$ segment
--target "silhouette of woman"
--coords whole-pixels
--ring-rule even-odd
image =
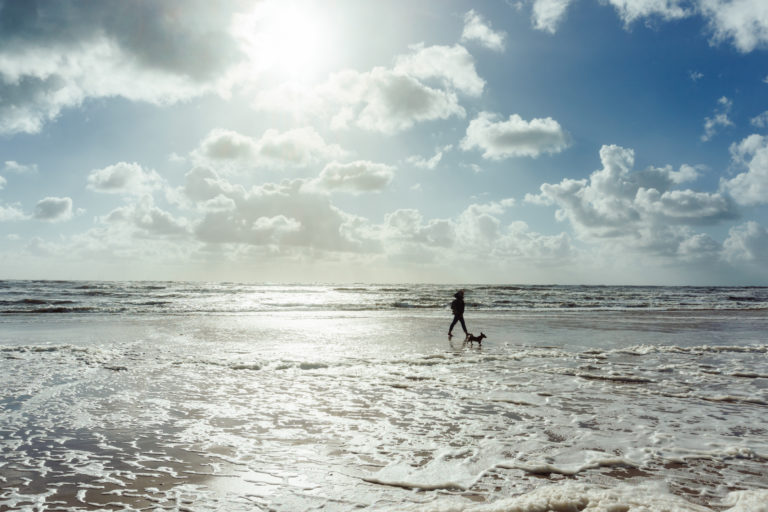
[[[448,335],[452,337],[452,331],[457,322],[460,322],[465,335],[468,333],[463,316],[465,305],[463,298],[464,294],[464,290],[459,290],[454,295],[455,299],[451,302],[451,307],[454,317],[452,322],[450,325]]]

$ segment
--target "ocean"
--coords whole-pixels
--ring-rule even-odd
[[[156,282],[0,281],[0,510],[230,510],[551,511],[768,511],[768,287],[518,286],[464,285],[468,330],[487,335],[482,344],[464,344],[462,335],[447,337],[454,286],[414,284],[390,285],[263,284]]]

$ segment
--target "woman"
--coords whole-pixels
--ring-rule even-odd
[[[449,329],[448,337],[452,336],[452,330],[458,321],[459,321],[466,336],[468,333],[463,316],[465,305],[463,298],[464,296],[464,290],[459,290],[454,294],[455,300],[452,300],[451,307],[454,317]]]

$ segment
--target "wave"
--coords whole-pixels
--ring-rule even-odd
[[[64,313],[158,313],[162,308],[180,314],[234,313],[292,311],[394,311],[410,309],[441,311],[447,308],[458,286],[426,284],[398,285],[267,285],[230,283],[142,282],[3,281],[0,287],[0,307],[5,314]],[[663,287],[524,285],[465,285],[467,308],[471,311],[502,313],[530,312],[535,313],[566,312],[570,313],[591,312],[683,312],[768,311],[768,287]]]

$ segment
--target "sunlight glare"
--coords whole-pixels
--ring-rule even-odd
[[[235,21],[234,32],[242,42],[244,50],[249,57],[255,73],[269,72],[281,78],[300,79],[310,79],[314,77],[328,65],[332,34],[327,19],[314,3],[299,1],[284,1],[268,1],[261,3],[251,12],[241,16]]]

